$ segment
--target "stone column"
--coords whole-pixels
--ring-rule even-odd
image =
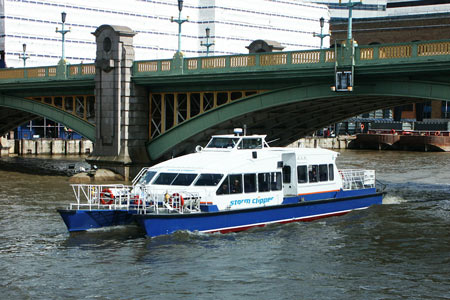
[[[96,98],[96,139],[93,154],[87,159],[90,164],[94,164],[101,168],[109,169],[121,174],[127,179],[131,179],[141,167],[147,164],[149,160],[145,148],[145,143],[148,138],[148,103],[145,88],[136,87],[131,81],[132,69],[134,60],[133,37],[136,33],[129,28],[122,26],[102,25],[94,33],[97,45],[96,58],[95,94]]]

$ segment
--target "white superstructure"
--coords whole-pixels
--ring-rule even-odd
[[[27,66],[55,65],[61,57],[61,34],[54,31],[57,27],[61,30],[61,12],[67,12],[65,29],[70,28],[70,32],[66,34],[65,55],[68,63],[93,63],[95,58],[95,39],[92,34],[99,25],[106,24],[128,26],[137,33],[134,39],[136,60],[162,59],[171,58],[177,50],[178,24],[170,22],[171,17],[178,17],[177,0],[129,0],[125,1],[115,0],[57,0],[41,1],[19,0],[0,0],[0,50],[5,50],[7,67],[23,67],[23,61],[18,57],[22,52],[22,44],[27,44],[27,53],[30,57],[26,62]],[[181,18],[189,17],[189,22],[182,24],[182,36],[181,49],[187,57],[206,55],[206,48],[200,45],[201,41],[206,42],[205,30],[208,26],[211,31],[210,41],[216,44],[210,48],[210,55],[224,55],[249,52],[246,48],[252,41],[260,39],[279,42],[285,47],[283,51],[319,48],[320,39],[313,36],[313,32],[320,33],[319,18],[324,17],[326,21],[322,32],[328,33],[329,8],[325,5],[294,0],[185,0]],[[329,38],[324,38],[324,46],[329,45]]]

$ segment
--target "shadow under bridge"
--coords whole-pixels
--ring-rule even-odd
[[[338,93],[331,91],[330,86],[325,84],[294,86],[270,91],[257,94],[234,101],[203,113],[183,122],[147,142],[147,150],[151,159],[156,161],[188,153],[193,152],[196,145],[205,145],[211,135],[231,133],[233,128],[247,126],[247,134],[267,134],[271,146],[285,146],[317,130],[326,126],[366,112],[429,100],[446,100],[450,94],[450,87],[447,83],[415,81],[398,81],[360,82],[351,93]]]

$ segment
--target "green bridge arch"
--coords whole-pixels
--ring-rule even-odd
[[[96,137],[95,126],[92,124],[71,114],[52,106],[35,101],[27,99],[5,95],[0,95],[0,106],[14,109],[45,117],[54,121],[62,124],[67,127],[72,129],[88,139],[94,142]]]
[[[352,92],[337,93],[330,90],[330,86],[325,84],[293,86],[250,96],[213,109],[184,122],[174,127],[147,143],[147,151],[152,161],[183,153],[192,151],[197,144],[204,144],[214,132],[230,133],[233,127],[240,127],[246,124],[250,133],[268,134],[274,141],[273,146],[284,146],[295,141],[309,133],[328,125],[365,112],[428,100],[450,100],[450,87],[449,83],[403,80],[388,81],[378,78],[369,82],[359,81]]]

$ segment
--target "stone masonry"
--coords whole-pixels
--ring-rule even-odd
[[[93,153],[88,159],[88,163],[96,165],[100,168],[110,169],[129,179],[137,173],[141,167],[147,164],[149,160],[145,147],[145,143],[148,139],[148,103],[145,89],[135,86],[131,81],[131,73],[134,60],[133,37],[136,33],[126,26],[101,25],[94,33],[96,40],[97,47],[96,56],[96,75],[95,79],[96,89],[96,139]]]

